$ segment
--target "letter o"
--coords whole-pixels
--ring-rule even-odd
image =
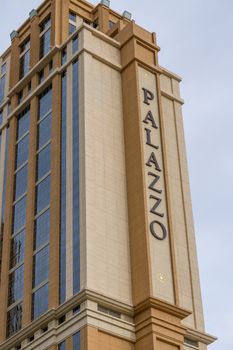
[[[150,224],[150,229],[151,233],[156,239],[161,240],[165,240],[167,236],[167,231],[165,227],[161,222],[157,221],[152,221]],[[162,236],[159,236],[156,232],[154,227],[156,223],[161,228],[162,232]]]

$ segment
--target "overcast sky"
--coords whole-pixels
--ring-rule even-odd
[[[219,337],[218,342],[210,346],[208,350],[233,350],[233,226],[232,222],[233,214],[233,120],[231,100],[233,102],[233,0],[227,0],[115,0],[111,0],[111,7],[119,12],[129,10],[138,24],[157,33],[158,44],[161,48],[160,57],[160,64],[183,77],[181,92],[185,102],[183,110],[193,204],[200,271],[206,326],[206,331]],[[29,11],[40,4],[41,0],[14,0],[8,1],[2,0],[0,15],[0,52],[4,51],[10,44],[9,33],[18,27],[27,18]]]

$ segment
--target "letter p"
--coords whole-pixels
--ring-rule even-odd
[[[142,88],[144,95],[144,100],[143,102],[148,105],[150,105],[150,100],[151,102],[154,98],[154,94],[150,91],[148,89]]]

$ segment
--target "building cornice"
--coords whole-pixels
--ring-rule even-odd
[[[135,315],[139,314],[145,310],[150,308],[154,308],[158,310],[163,311],[171,315],[175,316],[181,320],[182,320],[192,314],[192,312],[191,311],[172,304],[160,299],[151,297],[135,306]]]
[[[187,337],[195,341],[201,342],[207,345],[209,345],[216,341],[218,338],[211,335],[207,333],[201,332],[197,330],[189,328],[187,330]]]

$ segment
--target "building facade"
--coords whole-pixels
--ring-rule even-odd
[[[108,0],[103,0],[96,7],[83,0],[45,0],[37,10],[32,10],[27,20],[18,30],[11,33],[11,46],[0,58],[0,245],[0,349],[5,350],[80,350],[186,350],[195,349],[204,350],[216,339],[205,333],[199,278],[182,121],[182,101],[179,90],[180,78],[159,65],[156,36],[137,25],[126,10],[122,16],[110,9]]]

